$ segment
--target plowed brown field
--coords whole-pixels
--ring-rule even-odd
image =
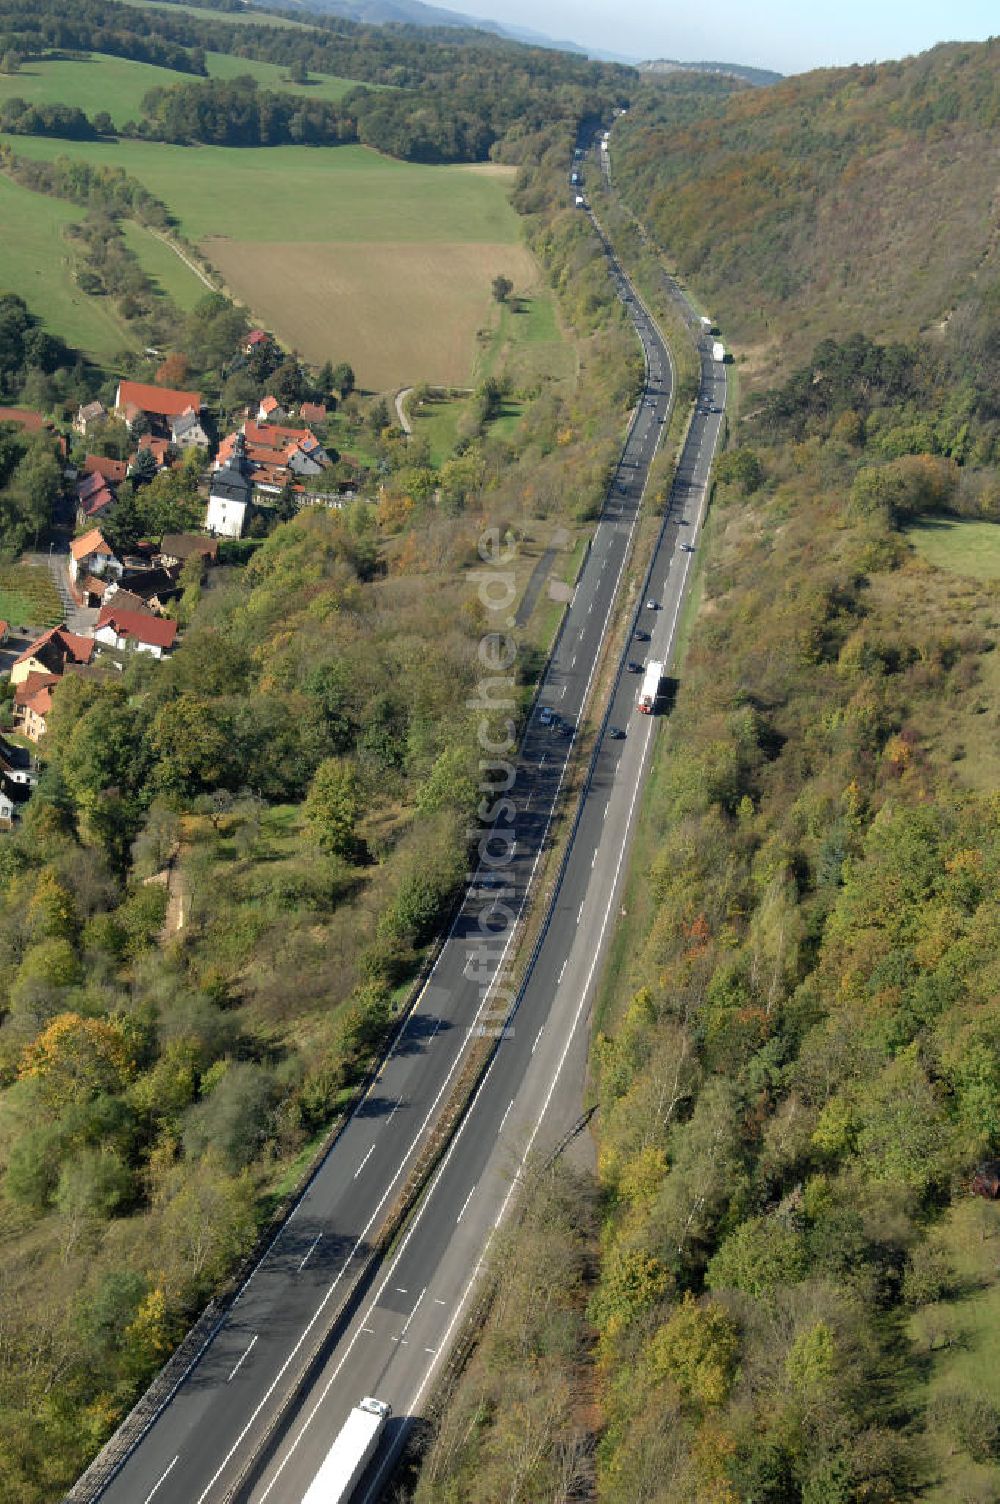
[[[509,276],[521,293],[537,282],[537,268],[527,248],[517,244],[449,243],[240,242],[214,237],[203,244],[209,259],[221,271],[230,290],[253,310],[255,316],[311,362],[350,360],[360,386],[376,391],[424,381],[436,385],[468,385],[476,351],[476,331],[489,320],[492,279],[499,274]]]

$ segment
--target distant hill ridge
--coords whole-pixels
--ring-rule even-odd
[[[571,40],[555,40],[531,29],[467,15],[457,11],[423,3],[423,0],[280,0],[280,8],[340,18],[368,25],[410,25],[426,29],[441,27],[460,29],[470,28],[528,44],[585,55],[587,50]],[[268,4],[266,9],[279,8],[274,4]]]
[[[637,63],[638,70],[643,74],[664,75],[679,73],[697,73],[712,74],[735,78],[757,86],[764,86],[780,82],[785,76],[778,72],[739,64],[714,61],[699,61],[683,62],[671,59],[659,59]]]

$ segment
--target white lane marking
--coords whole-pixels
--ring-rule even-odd
[[[319,1233],[316,1237],[300,1262],[298,1268],[300,1272],[305,1266],[320,1241],[321,1241],[323,1234]]]
[[[604,814],[603,818],[607,819],[609,813],[610,807],[610,798],[605,806]]]
[[[557,984],[561,982],[568,963],[568,956],[563,962],[558,975]]]
[[[560,688],[558,692],[558,698],[563,698],[565,694],[567,685],[563,684]]]
[[[544,753],[538,764],[539,768],[543,767],[546,761],[546,756]]]
[[[436,1354],[436,1349],[428,1347],[424,1347],[424,1351],[432,1355]]]
[[[577,925],[581,922],[583,914],[584,906],[585,901],[581,903],[578,913]]]
[[[570,666],[571,668],[575,666],[578,654],[575,652],[571,660]]]
[[[397,1099],[387,1120],[387,1124],[391,1122],[399,1108],[402,1099]]]
[[[178,1453],[169,1464],[164,1472],[145,1498],[144,1504],[149,1504],[160,1487],[180,1459]]]
[[[400,1293],[404,1294],[408,1293],[408,1289],[404,1287],[395,1287],[396,1293]]]
[[[456,1219],[456,1225],[461,1222],[462,1218],[475,1191],[476,1186],[473,1186],[469,1192]]]
[[[359,1177],[367,1162],[374,1151],[375,1147],[374,1142],[370,1147],[364,1158],[355,1173],[353,1177],[355,1180]]]
[[[591,865],[592,870],[596,864],[597,857],[599,852],[595,849],[592,859]]]
[[[531,1053],[533,1056],[537,1047],[544,1029],[544,1024],[539,1030],[532,1048]]]
[[[498,1137],[503,1128],[508,1116],[514,1105],[514,1100],[511,1099],[501,1121],[498,1131]]]
[[[248,1346],[231,1371],[227,1379],[227,1383],[231,1382],[254,1346],[258,1339],[258,1334],[254,1334]]]
[[[445,1306],[446,1302],[440,1298],[434,1298],[434,1303],[441,1306]]]
[[[403,1340],[407,1331],[426,1292],[426,1287],[425,1285],[413,1307],[404,1325],[400,1334],[400,1340]]]
[[[371,1217],[360,1235],[350,1256],[328,1291],[320,1305],[306,1326],[292,1351],[281,1367],[268,1390],[252,1414],[208,1486],[199,1497],[195,1504],[204,1504],[216,1482],[236,1451],[242,1444],[266,1404],[282,1379],[289,1366],[296,1356],[325,1307],[345,1269],[349,1266],[358,1248],[369,1232],[397,1181],[410,1154],[422,1136],[425,1127],[450,1082],[452,1076],[463,1056],[459,1051],[438,1092],[418,1133],[412,1142],[410,1148],[400,1161],[396,1174],[384,1193]],[[324,1387],[316,1404],[303,1422],[297,1435],[289,1447],[271,1482],[261,1495],[260,1504],[268,1498],[289,1461],[316,1415],[332,1385],[336,1380],[353,1347],[355,1337],[348,1345],[347,1350]],[[606,632],[618,594],[629,548],[626,546],[609,602],[602,631],[602,641]],[[525,898],[522,902],[522,907],[527,898],[535,872],[545,846],[545,839],[554,816],[555,802],[553,802],[545,826],[525,892]],[[446,1168],[456,1144],[468,1120],[468,1115],[464,1120],[450,1146],[430,1188],[431,1193]],[[648,475],[639,498],[640,504],[636,508],[629,526],[628,543],[632,538],[642,512],[641,503],[644,499],[648,483]],[[392,1273],[422,1216],[422,1208],[412,1223],[409,1231],[403,1241],[386,1281],[390,1278]],[[581,705],[586,703],[592,681],[597,670],[598,660],[595,655],[582,696]],[[517,929],[515,924],[510,930],[507,943],[498,963],[496,975],[502,975],[506,955]],[[491,1000],[493,988],[487,990],[472,1026],[473,1033],[481,1016]],[[555,796],[556,800],[560,792],[568,761],[568,749]],[[676,368],[669,347],[665,347],[673,378],[676,382]],[[449,940],[459,921],[461,910],[453,922],[445,941]],[[381,1481],[386,1466],[384,1462],[373,1484],[378,1485]],[[419,1391],[421,1395],[434,1368],[433,1364]],[[557,1071],[557,1077],[569,1048],[567,1043]],[[647,747],[650,734],[656,723],[651,719],[647,734]],[[496,1225],[503,1217],[507,1202],[505,1201]],[[446,1335],[450,1337],[455,1321],[454,1317]],[[391,1452],[386,1462],[394,1462],[395,1454]],[[482,1264],[481,1260],[472,1278],[475,1279]],[[492,1069],[492,1063],[483,1079],[484,1083]],[[432,969],[431,976],[439,963],[440,956]],[[430,1199],[429,1194],[423,1202],[425,1208]],[[532,1144],[537,1133],[538,1124],[532,1136]],[[468,1285],[462,1301],[468,1297]],[[548,1108],[548,1098],[542,1112]],[[618,869],[616,869],[615,883],[617,883]],[[630,806],[629,817],[630,823],[632,811]],[[626,831],[630,828],[627,822]],[[443,955],[445,947],[441,947]],[[575,727],[573,737],[575,741]],[[581,917],[583,908],[581,904]]]
[[[363,1333],[370,1335],[375,1335],[374,1329],[366,1326],[361,1328]]]

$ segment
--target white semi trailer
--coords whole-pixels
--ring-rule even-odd
[[[720,363],[725,362],[726,353],[724,344],[719,341],[714,341],[712,348],[712,356],[714,361]]]
[[[652,660],[647,663],[638,697],[638,708],[641,713],[648,714],[654,713],[657,699],[659,695],[664,666],[661,661]]]
[[[361,1400],[349,1415],[303,1499],[302,1504],[347,1504],[373,1456],[391,1413],[391,1406],[377,1399],[368,1397]]]

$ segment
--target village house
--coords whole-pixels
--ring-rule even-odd
[[[165,388],[150,384],[123,380],[118,383],[115,401],[115,412],[132,428],[142,416],[148,421],[151,431],[160,437],[169,438],[173,421],[189,411],[197,415],[202,411],[201,393]]]
[[[37,769],[33,759],[26,749],[9,742],[0,735],[0,825],[10,828],[19,817],[21,809],[31,796],[34,787],[38,780]]]
[[[10,672],[11,682],[16,686],[25,683],[32,674],[53,677],[62,676],[68,663],[87,664],[93,656],[94,646],[92,639],[70,632],[64,624],[52,628],[37,639],[14,660]]]
[[[122,565],[112,549],[98,529],[94,529],[81,537],[73,540],[70,545],[70,557],[69,572],[74,583],[81,577],[88,575],[103,577],[121,577]]]
[[[273,395],[267,395],[259,402],[257,414],[257,422],[261,424],[270,422],[279,423],[283,422],[287,414]]]
[[[41,432],[53,426],[41,414],[33,410],[13,407],[0,407],[0,424],[10,424],[27,432]]]
[[[243,460],[242,470],[257,491],[276,495],[288,484],[302,477],[318,475],[330,464],[329,455],[309,428],[292,428],[274,423],[262,424],[247,419],[240,431],[226,436],[219,448],[215,464],[220,469],[230,465],[237,443],[241,445]]]
[[[57,675],[32,672],[21,682],[16,684],[14,700],[14,721],[24,736],[37,743],[46,732],[48,715],[51,710],[53,689],[60,681]]]
[[[158,560],[159,564],[167,571],[171,571],[193,557],[200,557],[206,565],[217,562],[219,544],[217,539],[208,537],[197,533],[164,534],[160,542]]]
[[[162,614],[168,605],[181,594],[178,579],[180,571],[176,565],[171,571],[160,565],[152,568],[125,571],[120,583],[111,581],[103,592],[102,604],[114,603],[119,607],[128,605],[130,609],[133,601],[139,603],[136,607],[152,614]]]
[[[0,647],[7,641],[9,633],[9,623],[1,618],[0,621]]]
[[[22,805],[30,798],[31,789],[22,784],[12,781],[0,771],[0,828],[10,829],[19,817]]]
[[[131,474],[135,469],[139,454],[144,450],[148,451],[154,458],[158,472],[167,468],[171,462],[171,454],[174,448],[172,440],[147,435],[143,437],[136,450],[130,457],[127,463],[127,473]]]
[[[173,649],[178,629],[176,621],[163,619],[153,615],[118,608],[113,600],[101,609],[94,632],[94,640],[102,645],[123,651],[128,650],[145,653],[159,660]]]
[[[72,425],[74,431],[84,437],[95,427],[99,427],[107,421],[108,414],[101,401],[94,401],[89,403],[81,405],[78,409]]]
[[[115,503],[115,494],[107,480],[99,472],[85,475],[75,483],[75,491],[77,504],[76,521],[78,526],[85,526],[101,516]]]
[[[306,424],[315,424],[325,423],[327,416],[327,409],[325,404],[317,404],[309,402],[302,402],[299,409],[299,416]]]
[[[0,774],[9,781],[31,788],[39,781],[37,767],[31,755],[27,750],[9,741],[0,734]]]
[[[198,414],[192,409],[179,415],[171,424],[171,438],[174,445],[180,449],[195,447],[209,448],[210,444],[209,436],[202,425]]]
[[[253,329],[248,335],[243,349],[244,355],[251,356],[257,349],[271,344],[271,338],[266,332],[260,329]]]
[[[210,533],[233,538],[242,536],[252,500],[252,486],[247,474],[248,465],[243,435],[237,434],[228,462],[212,474],[205,525]]]
[[[99,475],[110,485],[114,486],[124,481],[127,474],[127,462],[120,460],[94,454],[86,453],[81,469],[84,475]]]

